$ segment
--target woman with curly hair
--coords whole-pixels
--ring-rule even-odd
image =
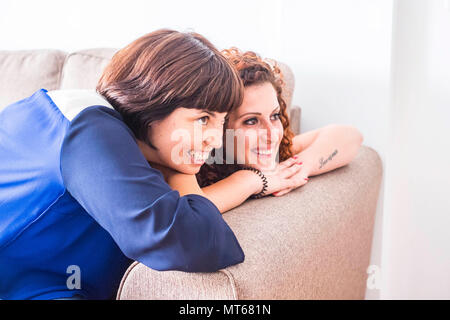
[[[244,83],[244,99],[242,104],[227,115],[224,130],[233,133],[232,135],[224,134],[223,152],[219,152],[228,161],[209,164],[205,164],[197,175],[198,181],[204,192],[208,192],[208,188],[242,167],[249,167],[264,171],[275,167],[278,161],[284,161],[292,157],[303,167],[296,173],[291,178],[295,181],[292,186],[278,192],[271,193],[275,196],[280,196],[307,183],[309,177],[330,171],[350,163],[356,155],[364,137],[356,128],[346,125],[330,125],[295,136],[290,129],[286,103],[283,97],[283,76],[275,61],[262,58],[254,52],[241,52],[238,48],[233,48],[221,51],[235,67]],[[227,156],[227,152],[231,152],[233,156]],[[243,146],[239,149],[239,140]],[[227,148],[227,143],[233,145]]]

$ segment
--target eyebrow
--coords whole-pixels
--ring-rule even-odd
[[[212,116],[210,117],[217,118],[215,113],[208,110],[205,110],[201,109],[200,112],[201,113],[205,112],[206,113],[210,115]],[[227,115],[225,117],[223,121],[225,121],[227,116],[228,116],[228,112]]]
[[[215,118],[216,116],[214,113],[208,110],[201,109],[200,111],[199,109],[200,113],[204,112],[210,115]]]
[[[255,112],[250,112],[246,113],[238,117],[237,119],[239,119],[244,116],[246,115],[253,114],[258,115],[262,115],[261,113]],[[273,112],[277,109],[281,107],[279,106],[278,106],[271,112]]]

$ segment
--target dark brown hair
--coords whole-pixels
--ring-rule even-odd
[[[150,147],[155,148],[148,139],[148,128],[153,121],[162,120],[179,107],[189,108],[204,109],[214,112],[228,112],[242,103],[243,97],[243,87],[242,82],[237,73],[230,63],[209,41],[199,34],[192,32],[185,33],[167,29],[161,29],[143,36],[134,41],[116,53],[109,64],[105,69],[97,85],[97,92],[106,98],[111,105],[121,114],[125,122],[139,140],[145,141]]]
[[[282,92],[284,84],[282,73],[275,60],[263,59],[253,51],[242,52],[233,46],[232,48],[221,51],[237,70],[241,79],[245,87],[254,86],[266,83],[271,83],[276,92],[278,102],[280,106],[280,118],[283,128],[283,137],[280,143],[279,152],[279,160],[280,162],[292,157],[292,140],[294,136],[289,124],[289,120],[286,103],[282,96]],[[210,164],[206,163],[202,166],[196,177],[201,187],[209,185],[225,178],[239,169],[239,165],[235,164],[228,164],[224,161],[226,160],[225,133],[222,153],[223,155],[223,164],[214,163]],[[223,127],[226,131],[227,121]]]

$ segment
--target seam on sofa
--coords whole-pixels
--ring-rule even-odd
[[[131,272],[139,263],[138,261],[134,261],[128,268],[125,273],[122,277],[121,282],[120,282],[118,291],[116,295],[116,300],[120,300],[121,292],[122,294],[122,289],[124,285],[126,280],[127,280],[128,276]]]
[[[234,277],[230,271],[226,269],[222,269],[218,271],[221,272],[226,275],[229,281],[232,291],[234,300],[238,300],[238,296],[237,292],[236,285]]]
[[[61,85],[65,76],[66,65],[69,58],[73,53],[68,53],[65,58],[62,69],[61,68],[61,73],[59,81],[59,87],[57,88],[61,89]]]
[[[74,52],[70,54],[73,55],[81,55],[92,58],[100,59],[103,60],[108,59],[110,58],[98,56],[91,54],[79,52]]]
[[[62,79],[62,75],[64,71],[65,63],[66,65],[67,58],[69,54],[66,52],[65,51],[65,56],[63,60],[61,65],[60,65],[58,73],[57,86],[56,88],[59,89],[61,88]]]
[[[69,58],[70,60],[70,57],[76,55],[80,55],[85,56],[90,58],[94,58],[102,60],[108,59],[105,57],[101,57],[90,54],[83,53],[79,52],[71,52],[73,53],[68,53],[66,56],[62,67],[61,70],[58,88],[60,89],[61,87],[61,85],[65,77],[66,65]]]

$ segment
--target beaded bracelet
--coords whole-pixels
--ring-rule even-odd
[[[249,167],[242,167],[241,169],[245,170],[249,170],[254,172],[258,174],[262,180],[263,184],[263,187],[261,191],[257,194],[250,196],[250,198],[254,199],[258,199],[263,197],[266,195],[264,194],[267,189],[268,185],[267,180],[264,174],[259,170],[255,168]]]

